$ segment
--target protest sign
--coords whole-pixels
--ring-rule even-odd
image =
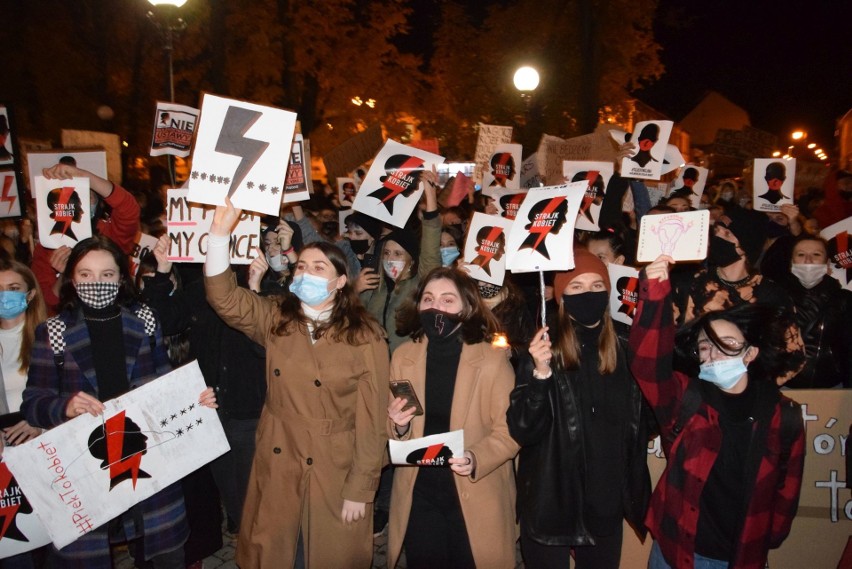
[[[389,439],[389,451],[392,463],[400,465],[431,466],[449,466],[448,459],[455,457],[462,457],[464,453],[464,441],[463,430],[450,431],[452,432],[441,433],[424,437],[402,441]]]
[[[0,518],[2,522],[0,526],[0,559],[26,552],[48,544],[51,540],[47,530],[34,512],[32,505],[20,487],[17,481],[8,468],[5,462],[0,462]]]
[[[528,192],[509,233],[507,248],[508,255],[507,268],[514,272],[524,272],[554,270],[568,270],[574,267],[573,254],[573,232],[578,210],[587,186],[585,182],[574,183],[535,189]]]
[[[129,256],[129,268],[131,277],[135,277],[138,271],[141,260],[148,254],[152,252],[157,243],[158,239],[148,234],[140,233]]]
[[[497,214],[509,220],[514,220],[516,217],[521,204],[524,200],[528,190],[493,189],[488,189],[482,190],[483,194],[487,196],[493,200],[493,205],[496,209]]]
[[[92,173],[104,179],[108,179],[107,156],[105,150],[95,149],[53,149],[46,151],[27,151],[28,172],[30,188],[34,188],[36,176],[42,176],[44,169],[57,165],[62,158],[65,163],[71,162],[77,167]]]
[[[467,200],[469,195],[472,191],[473,187],[472,180],[462,172],[458,172],[453,179],[453,183],[446,204],[447,207],[454,207]]]
[[[669,197],[681,197],[689,199],[692,208],[698,209],[702,195],[704,191],[707,179],[709,174],[709,170],[705,168],[693,165],[688,165],[682,169],[672,184],[672,188],[669,193]]]
[[[328,152],[323,157],[323,162],[329,179],[345,176],[350,172],[372,159],[381,148],[384,142],[381,124],[375,123],[363,131],[345,141]]]
[[[706,259],[710,227],[710,221],[709,210],[646,215],[642,217],[638,239],[637,262],[642,263],[653,262],[661,253],[670,256],[676,261],[691,261]]]
[[[831,266],[831,275],[835,278],[846,288],[852,290],[852,217],[849,217],[822,230],[820,234],[828,243],[828,255]]]
[[[616,157],[616,151],[609,137],[609,133],[614,131],[604,126],[599,126],[596,132],[568,139],[564,139],[546,134],[542,136],[536,155],[538,159],[538,168],[545,183],[555,185],[564,181],[563,174],[563,161],[614,161]]]
[[[103,524],[229,450],[229,446],[216,411],[198,404],[199,395],[206,387],[198,363],[194,361],[106,403],[104,413],[96,417],[86,413],[78,416],[21,445],[5,449],[4,458],[47,529],[55,546],[61,548]]]
[[[637,150],[630,156],[624,157],[621,162],[621,175],[628,178],[635,178],[653,180],[659,180],[662,174],[662,168],[668,147],[668,142],[673,126],[673,121],[643,121],[635,124],[634,131],[629,140],[636,144]],[[618,141],[617,131],[611,131],[612,136]],[[672,171],[678,166],[670,163]]]
[[[8,166],[14,164],[15,158],[12,137],[12,127],[8,109],[5,105],[0,105],[0,166]]]
[[[443,157],[404,145],[389,139],[376,157],[357,193],[353,206],[355,210],[398,227],[403,227],[415,208],[423,192],[419,187],[422,172],[430,170],[445,161]]]
[[[478,128],[478,136],[474,159],[475,165],[473,176],[473,180],[475,184],[482,184],[485,171],[489,164],[490,159],[499,145],[511,143],[513,127],[507,126],[490,125],[479,123]]]
[[[775,212],[780,211],[782,204],[793,204],[796,162],[794,158],[787,159],[763,158],[754,160],[753,175],[753,206],[756,211]]]
[[[11,170],[0,171],[0,218],[17,217],[21,216],[21,200],[17,182],[17,176],[15,171]]]
[[[236,208],[278,216],[289,160],[293,145],[296,117],[295,113],[271,107],[205,94],[202,101],[201,117],[192,160],[192,169],[189,179],[189,200],[198,203],[223,206],[227,196]]]
[[[167,229],[170,239],[169,260],[173,262],[205,262],[207,248],[207,239],[212,222],[215,208],[188,201],[188,189],[169,189],[167,195]],[[230,259],[231,264],[249,264],[256,258],[260,240],[259,232],[260,220],[259,215],[244,211],[231,234]]]
[[[610,162],[586,161],[564,161],[563,166],[563,177],[569,182],[576,182],[585,181],[587,185],[586,192],[581,203],[576,224],[576,229],[591,231],[600,231],[598,223],[601,209],[607,187],[614,171],[614,165]]]
[[[500,144],[494,150],[485,166],[482,182],[482,188],[504,188],[516,190],[520,188],[520,176],[518,170],[521,163],[522,148],[521,144]]]
[[[338,194],[338,201],[341,208],[351,208],[358,190],[358,184],[355,178],[347,177],[340,177],[336,179]]]
[[[310,177],[309,158],[306,149],[307,146],[302,134],[295,134],[293,142],[286,174],[285,187],[283,201],[289,203],[308,200],[310,197],[309,189],[310,185]]]
[[[473,217],[469,226],[462,261],[466,269],[472,278],[492,284],[502,286],[505,277],[506,265],[506,241],[513,222],[503,217],[476,212]]]
[[[520,184],[522,188],[528,188],[541,187],[544,185],[544,181],[540,173],[537,153],[534,153],[522,162],[520,173]]]
[[[105,132],[61,129],[61,147],[67,150],[99,149],[105,152],[106,162],[106,170],[104,174],[96,173],[104,178],[117,181],[123,179],[123,164],[121,138],[117,134]],[[80,165],[81,168],[88,169]]]
[[[189,156],[191,149],[193,137],[198,120],[199,110],[188,106],[158,101],[156,108],[152,141],[150,152],[150,156],[170,155],[185,157]]]
[[[55,249],[65,245],[72,247],[79,241],[92,236],[90,215],[89,178],[73,178],[68,180],[48,179],[40,175],[35,177],[35,195],[38,224],[39,241],[45,248]]]
[[[609,304],[610,314],[612,319],[632,326],[634,314],[638,300],[639,271],[632,267],[610,263],[607,266],[610,283],[610,299]]]
[[[685,165],[685,162],[678,148],[672,144],[667,144],[661,169],[661,174],[664,175],[669,173]]]

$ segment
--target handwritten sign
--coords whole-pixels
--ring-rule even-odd
[[[507,126],[488,125],[479,122],[478,131],[478,136],[475,154],[475,167],[473,177],[474,183],[481,184],[490,159],[499,145],[511,143],[513,127]]]
[[[153,250],[157,243],[158,239],[148,234],[140,233],[138,238],[129,256],[129,267],[131,276],[135,277],[138,272],[141,260]]]
[[[637,255],[637,261],[641,263],[653,262],[661,253],[672,257],[677,261],[694,261],[706,258],[707,252],[710,222],[709,210],[675,213],[656,214],[643,216],[640,225]]]

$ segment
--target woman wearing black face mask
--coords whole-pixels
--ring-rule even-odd
[[[512,460],[519,448],[507,431],[506,412],[513,383],[512,369],[503,351],[489,344],[497,323],[481,300],[474,281],[458,270],[444,267],[432,270],[420,283],[410,304],[399,313],[398,330],[408,332],[412,339],[393,351],[390,380],[410,380],[426,412],[421,416],[414,417],[414,408],[405,409],[406,399],[395,398],[388,407],[389,435],[395,439],[410,439],[460,429],[464,430],[465,455],[449,459],[447,466],[396,467],[390,509],[388,567],[394,568],[404,543],[408,569],[435,567],[471,568],[475,567],[514,568],[514,546],[516,539],[513,504],[515,491]]]
[[[646,463],[647,421],[650,417],[636,383],[628,371],[625,347],[615,334],[608,309],[609,278],[602,260],[582,249],[574,249],[575,270],[554,276],[554,290],[561,305],[552,327],[539,329],[528,348],[531,356],[520,368],[507,417],[511,434],[522,447],[519,455],[518,486],[518,514],[521,530],[521,550],[527,567],[546,568],[567,568],[574,547],[576,568],[617,569],[620,563],[623,518],[644,536],[643,518],[650,494],[650,480]]]

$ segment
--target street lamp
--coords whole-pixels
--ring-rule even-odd
[[[166,54],[169,86],[169,101],[173,103],[175,99],[173,63],[173,40],[175,35],[186,28],[186,22],[177,15],[178,9],[184,5],[187,0],[147,0],[156,10],[148,12],[148,17],[157,27],[163,37],[163,49]]]
[[[535,68],[528,66],[523,66],[517,69],[513,77],[513,82],[515,87],[520,93],[520,95],[525,105],[525,110],[523,130],[524,139],[532,138],[530,136],[532,130],[530,127],[532,111],[531,102],[532,104],[532,94],[538,86],[540,77],[538,72]]]

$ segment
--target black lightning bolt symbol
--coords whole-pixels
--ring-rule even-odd
[[[442,334],[445,326],[445,322],[443,314],[435,314],[435,328],[438,334]]]
[[[248,173],[269,145],[269,143],[249,138],[245,138],[245,134],[263,114],[263,113],[235,106],[230,106],[227,111],[215,150],[222,153],[237,156],[243,158],[234,173],[233,179],[228,192],[229,199]]]

